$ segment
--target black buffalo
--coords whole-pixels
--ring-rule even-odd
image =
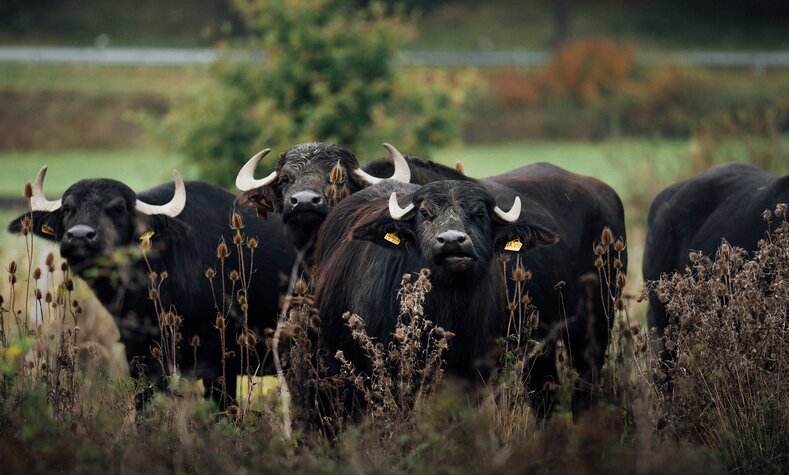
[[[789,203],[789,176],[778,176],[747,164],[731,163],[715,167],[695,177],[673,184],[657,195],[649,210],[647,235],[643,263],[643,276],[646,282],[657,280],[664,274],[682,272],[689,263],[689,252],[696,251],[712,257],[723,241],[751,252],[756,251],[758,241],[765,237],[767,226],[762,217],[763,210],[775,210],[776,203]],[[656,328],[659,336],[663,336],[665,327],[670,323],[665,308],[655,295],[649,295],[648,326]],[[665,352],[661,355],[664,361],[672,356]]]
[[[357,158],[352,152],[336,144],[317,142],[298,144],[286,150],[280,156],[275,169],[270,175],[262,179],[254,179],[254,170],[270,149],[264,150],[253,156],[239,172],[236,181],[237,188],[243,192],[239,201],[257,208],[258,212],[264,216],[271,211],[280,214],[289,240],[299,251],[311,248],[316,233],[332,206],[347,196],[382,180],[361,169]],[[391,156],[395,168],[389,178],[408,183],[410,176],[408,166],[401,154],[390,145],[384,144]]]
[[[569,346],[571,362],[587,385],[598,381],[611,323],[604,312],[598,281],[584,277],[590,273],[597,274],[593,246],[606,224],[617,236],[625,237],[623,206],[615,192],[603,183],[545,164],[535,164],[487,180],[437,181],[421,187],[388,182],[365,189],[338,204],[327,218],[316,240],[316,296],[321,312],[323,338],[330,354],[340,348],[358,365],[365,366],[341,317],[346,310],[361,315],[371,336],[385,342],[390,340],[397,316],[397,291],[402,275],[425,267],[431,269],[433,288],[426,303],[426,313],[435,323],[455,333],[447,359],[448,371],[465,378],[473,378],[485,369],[478,364],[491,349],[495,338],[503,335],[508,314],[504,296],[507,283],[496,256],[503,251],[504,244],[517,237],[523,242],[524,264],[534,275],[526,287],[541,315],[536,338],[545,338],[545,352],[531,365],[529,385],[537,394],[537,408],[543,416],[553,407],[550,392],[541,390],[547,381],[558,382],[555,361],[555,342],[563,337]],[[589,403],[588,389],[577,392],[576,407]],[[495,203],[515,203],[509,217],[496,208]],[[388,232],[396,232],[403,242],[396,246],[383,239]],[[397,192],[396,201],[391,201],[392,192]]]
[[[60,200],[48,201],[43,194],[44,166],[33,185],[32,209],[32,232],[50,241],[59,242],[61,255],[66,259],[70,268],[86,282],[117,322],[128,359],[149,356],[159,338],[160,328],[153,302],[149,297],[149,268],[139,254],[133,255],[141,236],[147,237],[152,245],[147,257],[153,271],[167,274],[159,289],[164,311],[172,310],[183,317],[176,360],[184,375],[192,374],[217,388],[221,370],[220,336],[216,327],[217,305],[222,305],[221,289],[235,288],[228,278],[230,269],[237,269],[238,257],[233,245],[234,231],[230,228],[235,196],[221,189],[202,182],[183,182],[177,174],[175,181],[137,193],[121,182],[108,179],[88,179],[79,181],[67,189]],[[245,225],[242,231],[246,237],[256,239],[258,244],[254,254],[255,269],[246,269],[253,274],[247,299],[250,327],[259,333],[266,327],[275,327],[279,296],[287,290],[283,277],[289,273],[294,257],[278,219],[264,221],[256,219],[254,214],[241,212]],[[237,303],[226,325],[228,348],[234,347],[240,330],[241,315]],[[236,350],[227,362],[228,389],[232,397],[239,366]],[[225,275],[221,277],[217,253],[218,243],[223,237],[230,251]],[[9,232],[21,233],[25,215],[10,222]],[[150,376],[156,381],[160,375],[158,363],[147,364]],[[200,341],[196,363],[189,345],[196,336]],[[215,268],[214,287],[217,299],[205,274],[208,268]],[[226,303],[234,302],[237,295],[226,295]],[[137,376],[138,368],[135,363],[130,367],[133,376]],[[125,252],[131,255],[127,258],[117,258]]]

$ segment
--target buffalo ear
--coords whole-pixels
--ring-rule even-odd
[[[174,218],[163,215],[138,215],[137,226],[137,235],[143,235],[152,231],[152,236],[156,236],[158,239],[179,240],[188,237],[191,232],[191,226],[178,218]]]
[[[413,230],[413,225],[411,221],[398,221],[389,216],[388,209],[385,215],[380,215],[357,225],[352,232],[353,239],[369,241],[382,246],[394,249],[403,249],[416,244],[416,237]]]
[[[30,223],[30,231],[36,235],[47,240],[55,242],[59,241],[63,234],[62,225],[58,212],[36,211],[32,211],[32,219]],[[22,234],[23,223],[26,218],[31,218],[31,213],[28,212],[18,217],[10,222],[7,228],[10,233],[17,234]]]
[[[551,245],[559,242],[559,235],[555,232],[539,224],[533,223],[527,223],[522,220],[512,224],[496,224],[494,227],[494,249],[500,252],[505,251],[518,252],[522,252],[540,245]],[[520,242],[520,246],[516,243]]]
[[[236,204],[244,206],[249,206],[255,208],[257,215],[263,219],[267,218],[267,212],[281,212],[282,202],[281,197],[274,185],[268,185],[242,193],[236,200]]]

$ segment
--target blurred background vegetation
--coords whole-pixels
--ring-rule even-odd
[[[778,0],[720,1],[529,0],[372,2],[361,0],[217,0],[160,2],[149,0],[8,0],[0,3],[0,43],[4,45],[192,47],[216,47],[221,53],[244,48],[250,55],[223,59],[208,66],[147,66],[53,63],[0,63],[0,170],[0,197],[18,197],[21,184],[45,163],[49,165],[48,189],[55,195],[80,178],[99,175],[121,179],[138,189],[167,180],[174,166],[188,176],[229,186],[239,165],[264,146],[278,152],[291,144],[311,140],[336,141],[351,148],[364,160],[382,156],[381,141],[391,142],[406,154],[425,156],[453,166],[459,159],[471,176],[487,176],[537,161],[549,161],[579,173],[594,175],[614,186],[626,202],[636,265],[647,205],[662,187],[723,161],[746,160],[780,173],[788,169],[789,69],[753,67],[704,68],[673,59],[672,53],[691,51],[786,51],[789,47],[789,4]],[[546,51],[552,53],[546,64],[530,67],[440,67],[403,60],[408,51]]]

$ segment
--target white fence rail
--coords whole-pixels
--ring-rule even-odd
[[[240,56],[248,54],[242,50],[223,51],[211,49],[173,48],[140,48],[18,47],[0,46],[0,63],[50,63],[160,65],[182,66],[189,65],[205,65],[227,54]],[[517,67],[535,67],[546,63],[552,57],[549,51],[509,51],[491,52],[469,51],[410,51],[403,54],[402,59],[409,63],[432,66]],[[732,68],[751,68],[758,71],[776,68],[789,68],[789,52],[733,51],[688,51],[659,54],[645,53],[639,54],[639,61],[650,63],[665,61],[680,62],[703,67]],[[257,57],[263,59],[262,53],[253,53]]]

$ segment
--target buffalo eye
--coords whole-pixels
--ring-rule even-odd
[[[487,210],[484,208],[482,208],[475,211],[474,210],[473,217],[475,218],[482,221],[487,220],[489,215],[488,214]]]
[[[125,213],[126,209],[124,205],[122,204],[117,204],[111,206],[107,208],[108,213],[114,215],[122,215]]]
[[[422,207],[421,209],[420,207],[420,214],[424,219],[428,221],[432,221],[434,218],[433,214],[426,208]]]
[[[285,185],[289,183],[290,181],[289,175],[283,174],[280,176],[279,182],[281,185]]]
[[[61,208],[62,212],[65,216],[69,216],[72,214],[73,210],[70,206],[66,205],[63,205]]]

